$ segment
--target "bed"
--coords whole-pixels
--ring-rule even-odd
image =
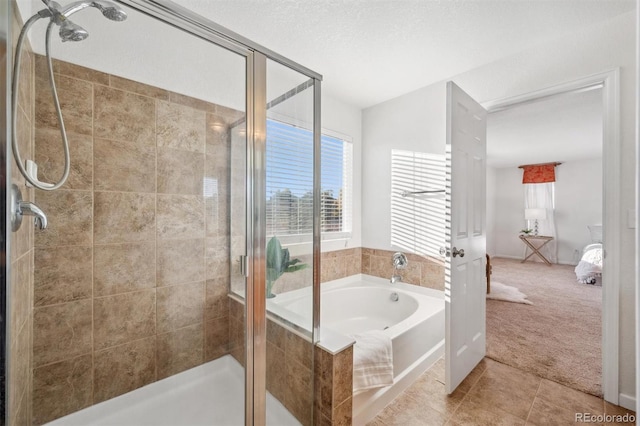
[[[603,254],[602,243],[594,243],[588,245],[583,249],[583,253],[580,261],[575,269],[576,276],[578,281],[585,284],[595,284],[598,278],[602,276]]]

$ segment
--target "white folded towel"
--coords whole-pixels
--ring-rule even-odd
[[[352,336],[356,341],[353,353],[353,388],[354,394],[370,389],[387,386],[393,384],[393,367],[392,344],[391,339],[384,331],[378,330],[375,330]]]

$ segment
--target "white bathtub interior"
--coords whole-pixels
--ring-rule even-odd
[[[179,426],[244,425],[244,372],[242,367],[230,354],[223,357],[95,405],[48,423],[51,426],[130,426]],[[280,426],[296,426],[301,425],[277,399],[267,393],[267,425]]]

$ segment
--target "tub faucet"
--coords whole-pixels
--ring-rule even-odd
[[[402,276],[398,274],[398,270],[404,269],[408,266],[408,261],[406,255],[401,252],[396,252],[393,256],[393,261],[394,271],[390,280],[390,284],[394,284],[398,282],[402,282]]]

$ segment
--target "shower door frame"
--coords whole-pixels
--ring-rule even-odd
[[[313,246],[313,346],[319,340],[320,282],[320,113],[321,75],[169,0],[114,0],[144,14],[245,57],[246,71],[246,98],[247,152],[246,193],[247,219],[246,242],[247,258],[245,310],[245,425],[266,425],[266,301],[265,297],[266,245],[266,129],[266,62],[269,58],[314,80],[314,187],[313,191],[314,209]],[[6,76],[0,84],[6,106],[10,103],[11,60],[13,53],[11,47],[11,19],[12,7],[10,2],[0,2],[2,10],[0,26],[0,44],[5,45],[6,59]],[[5,168],[0,173],[10,176],[12,157],[9,147],[11,124],[10,108],[6,108],[1,120],[5,130],[0,138],[0,144],[4,142]],[[5,318],[9,318],[11,313],[9,294],[10,265],[5,261],[5,271],[1,290],[7,297]],[[8,393],[5,380],[5,422],[9,420]],[[8,214],[4,226],[4,235],[11,236]],[[11,337],[5,320],[6,344],[10,342]],[[6,256],[11,239],[6,237],[6,249],[0,256]],[[9,373],[10,360],[6,358],[4,367]],[[7,213],[8,202],[5,197],[3,207]]]

